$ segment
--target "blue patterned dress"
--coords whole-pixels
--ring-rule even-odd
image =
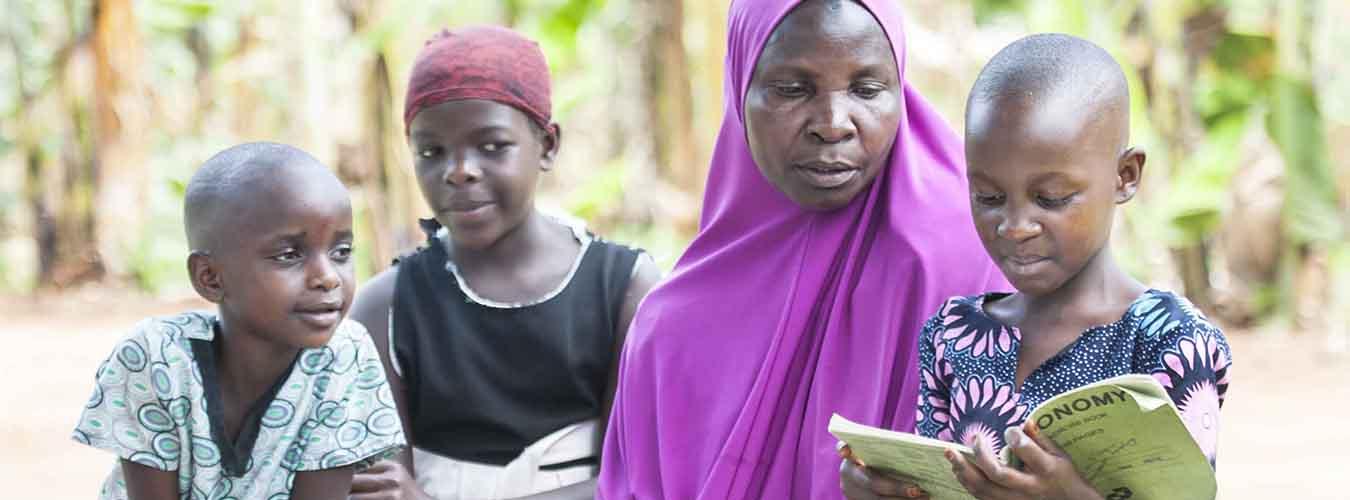
[[[1224,335],[1184,298],[1165,291],[1149,290],[1134,301],[1119,321],[1086,329],[1076,340],[1032,372],[1018,391],[1014,381],[1022,333],[984,313],[984,301],[1007,294],[992,294],[953,298],[944,303],[938,314],[925,323],[919,342],[921,380],[916,432],[921,435],[969,445],[981,434],[999,451],[1004,447],[1003,434],[1006,428],[1022,424],[1029,411],[1055,395],[1114,376],[1133,373],[1151,375],[1162,384],[1176,404],[1187,427],[1213,465],[1216,455],[1219,411],[1228,387],[1231,352]]]
[[[120,458],[160,470],[177,471],[180,498],[271,500],[289,498],[295,473],[354,465],[362,466],[396,452],[405,442],[399,418],[376,350],[363,326],[343,320],[325,347],[302,350],[288,374],[273,387],[273,398],[259,405],[253,427],[246,423],[237,442],[224,445],[217,408],[210,408],[207,402],[216,401],[213,361],[209,343],[214,337],[215,316],[194,312],[143,321],[121,340],[97,371],[96,384],[72,437],[78,442],[113,452]],[[128,498],[119,460],[103,485],[100,500],[124,500]]]

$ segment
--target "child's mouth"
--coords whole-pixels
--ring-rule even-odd
[[[341,319],[342,312],[340,307],[336,306],[321,306],[323,307],[308,308],[297,311],[302,321],[318,328],[325,329],[335,326]]]

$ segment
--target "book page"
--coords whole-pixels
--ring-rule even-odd
[[[1082,387],[1052,398],[1035,409],[1029,417],[1042,432],[1065,451],[1081,474],[1109,500],[1140,499],[1214,499],[1217,488],[1213,469],[1187,430],[1166,392],[1152,377],[1145,375],[1125,375]]]
[[[943,452],[949,448],[973,458],[973,451],[965,446],[903,433],[884,430],[852,422],[835,413],[829,423],[829,433],[850,446],[854,455],[869,467],[898,477],[911,479],[934,500],[970,500],[974,499],[957,480]]]

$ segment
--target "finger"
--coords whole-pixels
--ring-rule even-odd
[[[367,472],[354,474],[350,488],[352,493],[368,493],[381,491],[388,481],[382,474],[374,474]]]
[[[1002,487],[1022,491],[1033,491],[1037,483],[1036,478],[1032,475],[1004,464],[988,439],[982,436],[976,440],[976,454],[974,462],[988,480]]]
[[[1028,421],[1022,427],[1022,434],[1033,439],[1043,450],[1052,455],[1059,457],[1068,458],[1068,454],[1063,451],[1052,439],[1042,433],[1037,425],[1033,421]]]
[[[987,476],[983,471],[966,457],[952,450],[947,450],[946,455],[953,467],[953,472],[961,484],[971,495],[984,500],[1004,500],[1021,499],[1025,497],[1000,485]]]
[[[1025,469],[1029,472],[1040,475],[1046,475],[1055,470],[1063,458],[1045,447],[1046,441],[1057,453],[1059,449],[1048,438],[1036,439],[1030,436],[1021,428],[1014,427],[1008,429],[1005,435],[1012,452],[1025,464]]]

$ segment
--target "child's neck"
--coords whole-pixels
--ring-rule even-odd
[[[1010,325],[1019,326],[1029,320],[1033,324],[1036,318],[1066,320],[1070,323],[1087,323],[1081,330],[1088,327],[1115,322],[1147,288],[1117,265],[1110,249],[1104,247],[1082,270],[1054,291],[1041,295],[1019,292],[1009,298],[1006,311],[1011,311]]]
[[[233,329],[228,320],[222,316],[219,335],[213,343],[218,377],[217,381],[228,413],[230,408],[240,409],[242,413],[273,386],[281,376],[287,373],[301,349],[265,340],[254,334]],[[237,429],[231,429],[229,433],[232,440]]]
[[[450,242],[453,259],[460,268],[490,269],[516,266],[523,262],[527,262],[549,249],[551,239],[556,239],[557,231],[551,229],[549,220],[536,210],[532,210],[530,214],[521,224],[505,234],[490,246],[479,249],[464,248]]]

